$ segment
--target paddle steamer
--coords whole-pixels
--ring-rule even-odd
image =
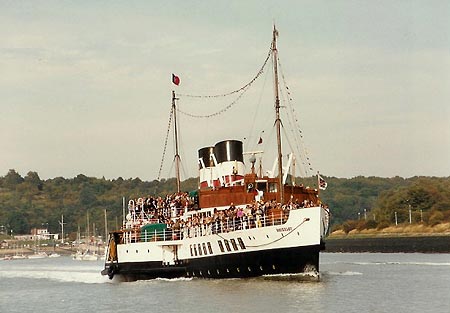
[[[269,54],[273,62],[275,101],[275,125],[277,140],[277,173],[271,172],[264,175],[255,168],[257,152],[246,153],[243,149],[243,143],[238,140],[225,140],[198,150],[199,162],[199,185],[195,195],[191,195],[190,205],[181,204],[173,209],[179,213],[173,214],[170,223],[148,215],[145,209],[147,200],[129,201],[129,212],[120,230],[111,232],[103,273],[111,278],[117,275],[127,280],[186,277],[217,278],[238,278],[277,274],[310,273],[317,276],[319,269],[319,253],[324,247],[324,238],[327,234],[330,215],[327,207],[322,204],[319,198],[320,184],[315,189],[287,182],[289,170],[295,159],[291,153],[285,168],[282,163],[280,103],[278,83],[277,31],[274,26],[273,37]],[[175,159],[178,192],[180,192],[178,140],[175,135]],[[175,134],[177,134],[176,111],[176,94],[172,91],[172,110]],[[250,169],[246,172],[244,155],[250,155]]]

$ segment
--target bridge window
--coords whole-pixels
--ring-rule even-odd
[[[269,183],[269,192],[277,192],[277,183]]]
[[[258,190],[266,192],[267,190],[267,182],[258,182],[257,184],[257,188]]]

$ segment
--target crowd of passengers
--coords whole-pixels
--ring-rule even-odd
[[[231,231],[243,229],[267,226],[284,223],[287,219],[290,210],[295,209],[314,206],[316,205],[312,201],[296,202],[290,202],[286,205],[282,205],[274,200],[266,201],[254,201],[244,207],[236,207],[232,202],[229,208],[222,210],[214,209],[214,212],[204,212],[193,214],[185,214],[186,210],[191,211],[198,209],[193,198],[187,193],[177,193],[168,195],[164,198],[151,196],[128,201],[128,207],[129,213],[127,219],[127,224],[125,228],[139,227],[153,223],[163,223],[167,225],[168,231],[174,234],[183,234],[183,237],[189,236],[190,237]]]

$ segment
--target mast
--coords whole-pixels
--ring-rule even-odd
[[[174,156],[175,166],[176,176],[177,190],[178,194],[180,191],[180,159],[178,147],[178,131],[177,127],[176,110],[176,102],[179,98],[175,98],[175,91],[172,91],[172,108],[174,119],[174,127],[175,147],[175,158]]]
[[[279,86],[278,75],[278,61],[277,52],[276,39],[278,35],[278,31],[276,29],[274,24],[273,31],[272,52],[274,79],[275,108],[276,118],[275,123],[277,136],[278,162],[278,181],[280,193],[280,203],[284,204],[284,197],[283,174],[282,159],[281,136],[281,130],[280,107],[279,91],[278,86]]]

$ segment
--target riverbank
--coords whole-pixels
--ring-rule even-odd
[[[48,255],[55,253],[62,255],[70,255],[75,254],[79,250],[84,251],[88,248],[84,245],[80,245],[79,247],[71,247],[43,246],[39,248],[39,252],[44,252]],[[35,252],[34,248],[18,247],[20,248],[4,248],[0,249],[0,258],[4,258],[6,256],[23,255],[28,256],[34,254]],[[104,252],[104,248],[98,248],[98,253],[102,255]]]
[[[353,252],[351,253],[368,252],[395,253],[450,253],[450,235],[441,235],[435,234],[429,235],[421,235],[399,234],[396,236],[362,236],[328,237],[325,242],[325,252]]]
[[[35,250],[31,248],[4,248],[0,249],[0,258],[7,256],[22,255],[26,256],[31,255],[35,253]],[[41,247],[38,252],[44,252],[48,255],[55,253],[62,255],[70,255],[77,252],[69,248],[53,247]]]
[[[381,229],[364,229],[360,230],[354,229],[347,234],[341,230],[334,231],[326,239],[326,252],[364,252],[407,253],[411,252],[426,253],[450,253],[450,223],[442,223],[433,226],[429,226],[422,224],[404,224],[388,227]]]

